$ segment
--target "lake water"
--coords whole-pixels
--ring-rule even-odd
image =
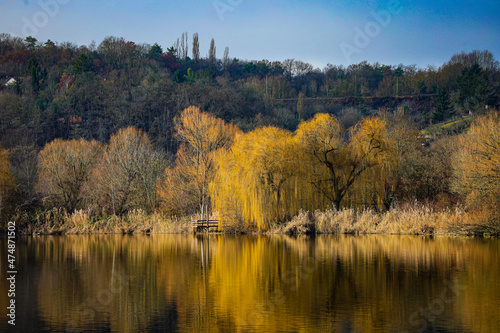
[[[301,237],[276,236],[168,235],[134,236],[111,235],[107,236],[48,236],[19,238],[17,242],[18,272],[16,279],[16,332],[100,331],[113,332],[177,331],[184,332],[492,332],[500,331],[500,241],[496,239],[478,239],[437,237],[433,239],[414,236],[333,236]],[[4,315],[8,304],[7,262],[7,241],[1,238],[0,255],[1,260],[0,303],[1,311],[0,331],[11,330]]]

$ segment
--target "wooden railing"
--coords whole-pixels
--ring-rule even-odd
[[[207,231],[211,228],[215,228],[218,229],[219,225],[219,221],[217,220],[195,220],[193,221],[192,222],[193,230],[194,232]]]

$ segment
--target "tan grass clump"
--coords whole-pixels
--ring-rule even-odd
[[[402,207],[381,213],[369,209],[361,211],[350,209],[319,211],[313,213],[302,211],[288,223],[274,227],[270,232],[293,234],[306,234],[314,232],[320,234],[432,234],[469,233],[473,225],[469,214],[465,212],[463,208],[458,207],[453,210],[449,209],[435,211],[429,207],[414,204]]]

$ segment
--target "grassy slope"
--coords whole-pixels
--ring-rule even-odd
[[[442,133],[454,131],[452,130],[462,128],[465,126],[469,127],[468,126],[471,122],[474,116],[471,115],[463,117],[457,119],[453,119],[440,123],[432,125],[422,130],[421,133],[423,135],[429,135]]]

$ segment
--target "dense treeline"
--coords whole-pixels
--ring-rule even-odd
[[[321,70],[301,61],[289,59],[280,62],[241,60],[229,57],[229,49],[225,48],[223,59],[217,58],[215,40],[211,42],[207,58],[200,56],[198,33],[190,42],[186,33],[165,51],[160,45],[136,44],[121,38],[107,37],[99,45],[79,46],[69,43],[40,42],[30,36],[24,40],[0,33],[0,92],[0,141],[5,149],[0,150],[0,205],[3,215],[39,207],[63,207],[69,211],[91,206],[101,213],[120,214],[136,207],[150,211],[161,207],[172,214],[188,213],[210,205],[216,200],[210,180],[244,172],[226,162],[226,176],[221,173],[221,161],[229,159],[259,160],[262,150],[254,142],[279,155],[268,159],[317,161],[317,165],[306,165],[314,173],[298,178],[316,188],[314,205],[280,202],[292,192],[284,184],[297,177],[286,172],[302,170],[294,166],[276,166],[265,182],[274,190],[275,218],[284,219],[300,208],[355,206],[387,209],[396,200],[441,200],[449,204],[458,201],[459,188],[451,188],[451,162],[456,139],[443,138],[423,149],[419,130],[433,124],[469,114],[479,115],[498,107],[500,91],[500,65],[488,50],[457,54],[441,67],[391,66],[364,62],[346,67],[329,65]],[[340,164],[332,166],[326,154],[322,161],[317,150],[307,151],[313,143],[311,133],[319,133],[316,126],[335,133],[338,154],[334,158]],[[369,122],[383,143],[369,151],[377,156],[360,161],[358,155],[366,148]],[[74,179],[60,187],[53,178],[55,170],[63,174],[73,173]],[[201,137],[208,133],[219,141],[209,148]],[[241,156],[230,157],[221,151],[231,146],[231,155],[240,150]],[[180,111],[194,104],[207,113],[190,108],[192,115]],[[355,180],[343,174],[349,168],[354,170]],[[201,131],[196,138],[190,137],[193,127]],[[173,191],[182,183],[185,191]],[[190,183],[190,177],[197,177],[197,184]],[[468,122],[460,122],[463,130]],[[288,152],[291,156],[277,156]]]
[[[63,140],[57,139],[47,144],[38,155],[38,179],[34,187],[42,197],[42,204],[46,209],[58,208],[70,213],[83,208],[92,216],[123,215],[133,210],[158,211],[171,215],[216,211],[222,223],[238,228],[266,230],[280,223],[289,221],[303,210],[310,211],[347,208],[380,212],[394,207],[396,197],[399,205],[415,200],[435,205],[437,199],[445,209],[461,200],[469,208],[474,221],[485,229],[498,233],[500,224],[500,182],[500,115],[495,111],[478,118],[466,133],[439,141],[433,149],[422,147],[419,131],[400,114],[384,114],[366,118],[346,130],[337,118],[329,114],[319,113],[309,120],[301,122],[295,132],[271,126],[259,127],[247,133],[192,105],[175,118],[176,135],[181,143],[174,162],[167,165],[165,156],[152,145],[147,134],[132,127],[122,129],[112,136],[108,144],[82,139]]]
[[[192,46],[188,45],[187,34],[183,35],[182,42],[165,50],[159,45],[136,44],[121,38],[108,37],[98,45],[79,46],[68,43],[56,44],[50,41],[42,43],[31,37],[23,40],[2,33],[0,37],[0,78],[4,83],[13,77],[16,81],[3,88],[0,101],[1,118],[0,141],[9,149],[31,138],[30,143],[40,147],[56,138],[71,139],[80,137],[105,141],[119,128],[134,126],[148,133],[155,144],[175,153],[177,146],[172,137],[174,133],[172,119],[184,108],[195,105],[246,130],[262,125],[274,125],[294,130],[301,119],[308,119],[318,112],[343,113],[346,122],[369,114],[380,107],[397,107],[399,103],[407,103],[409,114],[415,114],[420,126],[427,126],[433,119],[437,123],[454,115],[461,115],[484,109],[485,105],[495,105],[498,101],[500,71],[498,63],[488,51],[457,54],[440,68],[419,69],[414,66],[396,66],[362,63],[346,67],[329,65],[321,70],[301,61],[290,59],[282,61],[247,61],[231,58],[227,48],[222,59],[217,59],[213,40],[207,57],[200,57],[198,37],[195,33]],[[421,100],[381,99],[375,107],[369,97],[396,96],[421,95]],[[352,97],[344,102],[356,106],[355,110],[344,110],[346,105],[327,103],[322,98]]]
[[[176,202],[174,208],[190,210],[188,197],[199,203],[200,208],[211,204],[219,214],[222,221],[228,224],[236,223],[265,230],[276,223],[286,222],[303,210],[309,211],[348,208],[386,211],[398,201],[398,205],[407,202],[418,201],[449,208],[462,199],[477,218],[477,222],[498,232],[500,223],[499,209],[500,173],[500,117],[497,111],[477,119],[468,132],[459,136],[447,137],[427,148],[422,146],[421,134],[400,114],[368,117],[346,130],[336,117],[320,112],[309,120],[301,123],[295,132],[270,126],[261,127],[244,134],[223,123],[213,125],[215,118],[192,107],[181,112],[183,121],[178,130],[189,132],[189,137],[195,138],[204,133],[212,133],[203,137],[202,149],[194,149],[187,160],[184,153],[178,154],[174,169],[168,168],[159,191],[160,197],[171,203],[172,196],[185,198]],[[199,126],[191,127],[194,119],[198,120]],[[186,164],[186,160],[199,161]],[[173,176],[182,173],[184,177]]]

